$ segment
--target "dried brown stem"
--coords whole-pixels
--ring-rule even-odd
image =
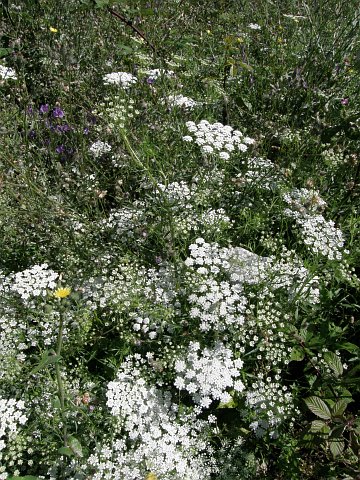
[[[133,24],[134,23],[130,20],[129,20],[120,13],[116,12],[110,8],[108,8],[108,12],[120,20],[126,25],[132,29],[136,34],[140,36],[153,51],[156,52],[156,49],[153,44],[149,41],[141,30],[139,30],[137,26]]]

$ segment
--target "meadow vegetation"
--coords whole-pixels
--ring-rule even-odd
[[[360,347],[359,343],[360,177],[360,6],[356,0],[187,0],[27,0],[2,0],[0,7],[0,480],[360,480]]]

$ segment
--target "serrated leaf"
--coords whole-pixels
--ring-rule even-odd
[[[338,348],[341,349],[348,351],[350,353],[356,353],[359,349],[359,347],[357,345],[350,342],[345,342],[341,344],[340,344]]]
[[[304,350],[296,346],[294,346],[291,352],[290,359],[290,361],[301,361],[304,359],[305,355]]]
[[[332,352],[326,352],[324,355],[324,359],[325,361],[334,373],[337,378],[343,374],[343,366],[339,356]]]
[[[58,449],[58,453],[62,455],[67,455],[65,456],[73,457],[74,455],[74,453],[71,448],[67,447],[62,447]]]
[[[314,396],[311,396],[304,400],[309,409],[317,416],[320,418],[325,419],[327,420],[331,418],[331,414],[329,409],[328,407],[323,400],[318,397]]]
[[[349,403],[353,400],[349,399],[339,399],[334,405],[331,410],[331,414],[333,417],[337,417],[342,416],[347,407],[348,403]]]
[[[48,351],[46,351],[42,356],[39,363],[31,370],[30,374],[36,374],[46,366],[48,365],[57,363],[61,358],[61,356],[60,355],[52,354]]]
[[[342,454],[344,450],[345,446],[345,442],[342,440],[338,439],[334,439],[329,441],[329,448],[333,456],[336,457]]]
[[[324,421],[320,420],[315,420],[311,422],[311,424],[310,431],[313,433],[318,433],[329,434],[330,432],[330,428]]]
[[[81,444],[79,440],[72,436],[69,436],[67,440],[68,440],[68,444],[70,448],[75,455],[80,458],[83,457],[82,445]]]
[[[318,440],[314,434],[310,433],[307,433],[302,436],[302,442],[306,447],[310,448],[314,447],[318,445]]]

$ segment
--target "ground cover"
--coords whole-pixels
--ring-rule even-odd
[[[357,1],[181,1],[72,0],[67,2],[33,0],[1,2],[0,45],[0,361],[0,480],[133,480],[360,479],[359,274],[359,141],[360,9]]]

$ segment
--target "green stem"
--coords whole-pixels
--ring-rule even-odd
[[[65,396],[64,387],[62,379],[60,365],[60,360],[55,365],[58,390],[58,395],[60,403],[62,423],[63,423],[63,429],[64,445],[67,446],[67,429],[65,415]],[[56,355],[61,357],[61,353],[63,341],[63,337],[64,321],[63,312],[60,312],[60,321],[56,347]]]

